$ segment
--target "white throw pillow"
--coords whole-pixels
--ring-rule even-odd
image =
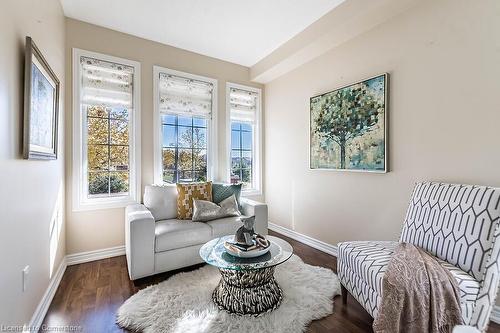
[[[163,185],[165,186],[157,185],[149,185],[145,187],[145,191],[143,200],[144,202],[144,206],[150,210],[152,214],[156,221],[170,219],[175,219],[177,216],[177,189],[175,185]]]
[[[209,201],[193,199],[193,211],[192,222],[205,222],[217,219],[224,217],[237,216],[241,215],[238,209],[238,204],[235,195],[233,195],[221,201],[219,205]]]

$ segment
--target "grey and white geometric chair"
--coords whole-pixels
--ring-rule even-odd
[[[464,324],[474,326],[480,331],[485,331],[488,325],[490,315],[495,303],[500,274],[499,258],[500,252],[500,189],[481,186],[464,185],[424,182],[415,186],[403,226],[400,242],[412,243],[436,256],[442,265],[449,270],[457,280],[460,291],[462,313]],[[394,241],[352,241],[338,244],[338,275],[342,284],[343,299],[345,304],[348,291],[367,311],[372,317],[376,317],[382,294],[382,279],[394,249],[398,243]]]

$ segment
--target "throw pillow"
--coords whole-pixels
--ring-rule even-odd
[[[178,194],[177,199],[177,219],[191,219],[193,212],[193,199],[198,199],[212,201],[212,182],[205,182],[203,183],[188,183],[184,184],[178,183],[177,186],[177,190]]]
[[[212,202],[203,200],[193,200],[193,211],[192,222],[204,222],[213,220],[225,217],[236,216],[240,216],[240,213],[238,209],[238,205],[234,194],[224,200],[218,205]]]
[[[214,183],[212,186],[212,192],[213,202],[217,204],[221,202],[232,195],[234,195],[240,208],[240,199],[242,187],[242,184],[228,184]]]

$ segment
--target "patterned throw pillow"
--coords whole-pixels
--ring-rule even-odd
[[[177,190],[178,194],[177,199],[177,219],[191,219],[193,212],[193,199],[204,200],[212,201],[212,182],[205,182],[203,183],[188,183],[184,184],[178,183],[177,186]]]
[[[219,204],[225,199],[226,199],[232,195],[234,195],[240,208],[240,197],[242,188],[242,184],[228,184],[214,183],[212,186],[212,191],[213,203]]]
[[[236,199],[234,195],[224,200],[218,205],[214,203],[209,201],[193,199],[193,211],[192,222],[205,222],[225,217],[237,216],[241,215],[238,209],[238,205]]]

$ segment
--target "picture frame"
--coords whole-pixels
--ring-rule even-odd
[[[23,158],[28,159],[48,160],[57,159],[58,149],[58,123],[59,109],[60,83],[57,77],[30,36],[26,36],[24,78],[23,147]]]
[[[389,78],[389,73],[382,73],[335,89],[310,98],[310,129],[309,166],[310,170],[326,170],[356,172],[387,173],[389,171],[388,146],[389,138],[388,134]]]

